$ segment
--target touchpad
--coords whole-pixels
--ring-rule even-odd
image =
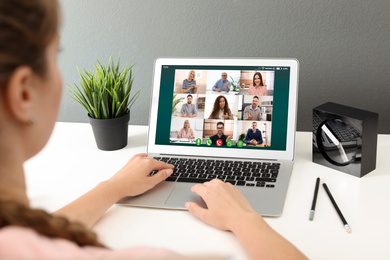
[[[194,202],[196,203],[200,206],[204,208],[208,208],[207,207],[204,201],[201,197],[194,193],[190,190],[191,188],[194,184],[188,183],[176,183],[176,185],[169,197],[165,203],[165,205],[170,207],[177,208],[185,208],[185,203],[188,202]]]

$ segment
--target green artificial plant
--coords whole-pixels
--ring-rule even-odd
[[[121,70],[119,69],[120,61],[120,55],[116,66],[110,56],[107,66],[98,57],[98,64],[93,63],[95,70],[89,72],[84,69],[77,68],[80,76],[80,85],[73,87],[69,85],[71,91],[67,94],[70,96],[84,107],[87,111],[90,117],[97,119],[108,119],[120,117],[125,115],[137,99],[142,89],[138,91],[131,97],[134,78],[133,69],[134,65],[127,65]]]
[[[235,80],[232,76],[230,76],[232,88],[232,91],[237,92],[239,91],[240,83],[240,79]]]
[[[185,97],[181,97],[177,98],[177,94],[175,94],[173,95],[172,110],[172,115],[173,115],[177,112],[177,108],[176,107],[184,98]]]

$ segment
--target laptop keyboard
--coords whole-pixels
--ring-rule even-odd
[[[175,165],[175,167],[171,176],[166,179],[166,181],[173,182],[203,183],[211,180],[217,178],[223,181],[239,186],[246,186],[261,187],[274,188],[279,173],[280,163],[260,162],[239,161],[225,160],[192,159],[172,157],[154,157],[154,159]],[[150,175],[154,174],[158,171],[153,171]]]

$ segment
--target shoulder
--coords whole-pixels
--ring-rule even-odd
[[[81,247],[72,242],[65,239],[55,238],[50,238],[43,236],[28,228],[13,226],[8,226],[0,229],[0,259],[88,259],[93,258],[110,259],[115,258],[124,259],[142,257],[142,259],[171,259],[169,258],[179,259],[180,255],[169,250],[160,248],[142,247],[127,248],[114,250],[89,246]]]
[[[57,238],[50,238],[39,234],[32,229],[15,226],[8,226],[0,230],[0,258],[7,258],[26,259],[31,258],[35,259],[52,258],[82,258],[96,255],[92,252],[86,252],[83,248],[68,240]],[[99,250],[106,250],[108,249],[95,248]]]

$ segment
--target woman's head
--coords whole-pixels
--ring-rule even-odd
[[[188,75],[188,78],[190,81],[194,79],[195,77],[195,71],[193,70],[191,70]]]
[[[223,112],[223,114],[230,114],[231,112],[229,107],[228,102],[225,96],[221,95],[216,98],[214,103],[212,112],[209,118],[218,118],[219,112],[221,109]]]
[[[185,120],[184,122],[184,126],[185,130],[186,128],[190,128],[190,124],[189,120]]]
[[[253,77],[253,86],[264,86],[264,85],[261,73],[260,72],[256,72]]]
[[[223,96],[221,95],[217,97],[214,104],[214,108],[217,109],[225,111],[226,108],[229,109],[228,102],[226,98]]]
[[[59,39],[58,35],[59,17],[59,9],[58,2],[54,0],[0,0],[0,124],[15,127],[23,134],[19,139],[25,143],[26,151],[26,157],[30,157],[38,152],[46,144],[54,125],[57,115],[62,89],[62,82],[56,60]]]

